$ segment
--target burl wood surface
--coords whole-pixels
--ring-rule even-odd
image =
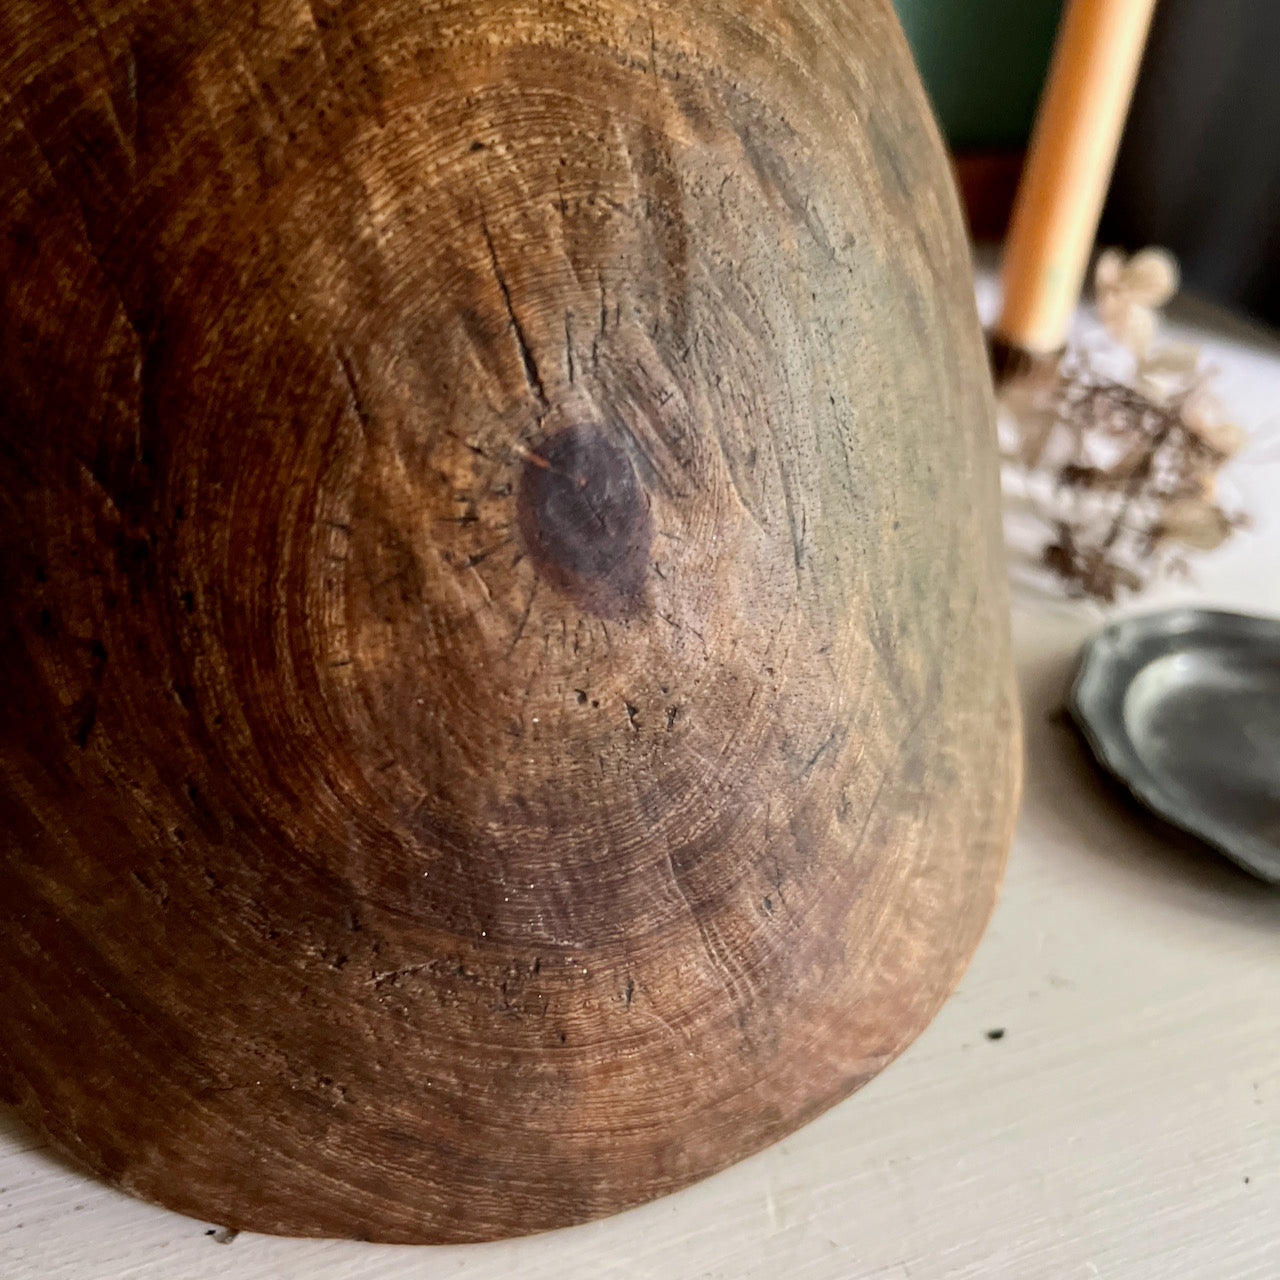
[[[956,981],[990,911],[1009,836],[1017,772],[988,381],[949,170],[888,0],[465,0],[4,2],[0,9],[0,983],[0,1091],[67,1154],[129,1192],[236,1228],[399,1241],[469,1241],[574,1223],[673,1190],[775,1140],[868,1080],[918,1033]]]

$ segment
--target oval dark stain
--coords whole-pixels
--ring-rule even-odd
[[[626,453],[595,427],[576,426],[561,430],[534,445],[526,456],[517,498],[518,523],[526,550],[541,575],[587,610],[603,617],[624,618],[634,616],[641,606],[652,533],[648,498]]]

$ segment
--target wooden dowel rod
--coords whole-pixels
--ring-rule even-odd
[[[1003,303],[995,334],[1009,346],[1036,355],[1051,355],[1063,347],[1080,293],[1148,33],[1155,0],[1068,0],[1039,109],[1005,247],[1002,268]]]

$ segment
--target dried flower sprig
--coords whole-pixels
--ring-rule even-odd
[[[1146,356],[1157,327],[1158,313],[1177,293],[1181,275],[1176,260],[1165,249],[1147,248],[1126,261],[1123,254],[1113,249],[1106,250],[1098,257],[1094,277],[1096,302],[1099,317],[1107,331],[1140,359]]]
[[[1176,261],[1163,250],[1145,250],[1128,260],[1113,250],[1100,256],[1095,277],[1098,312],[1106,331],[1126,355],[1130,370],[1127,379],[1104,372],[1092,351],[1072,350],[1055,366],[1043,367],[1008,385],[1001,396],[1001,437],[1010,539],[1071,592],[1111,602],[1123,592],[1136,592],[1161,573],[1186,571],[1186,552],[1213,550],[1246,521],[1240,513],[1228,512],[1217,496],[1217,471],[1241,447],[1245,435],[1224,417],[1199,349],[1187,344],[1155,345],[1160,311],[1179,287]]]

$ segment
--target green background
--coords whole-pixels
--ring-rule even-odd
[[[1017,147],[1026,141],[1050,54],[1062,0],[894,0],[948,141],[955,149]]]

